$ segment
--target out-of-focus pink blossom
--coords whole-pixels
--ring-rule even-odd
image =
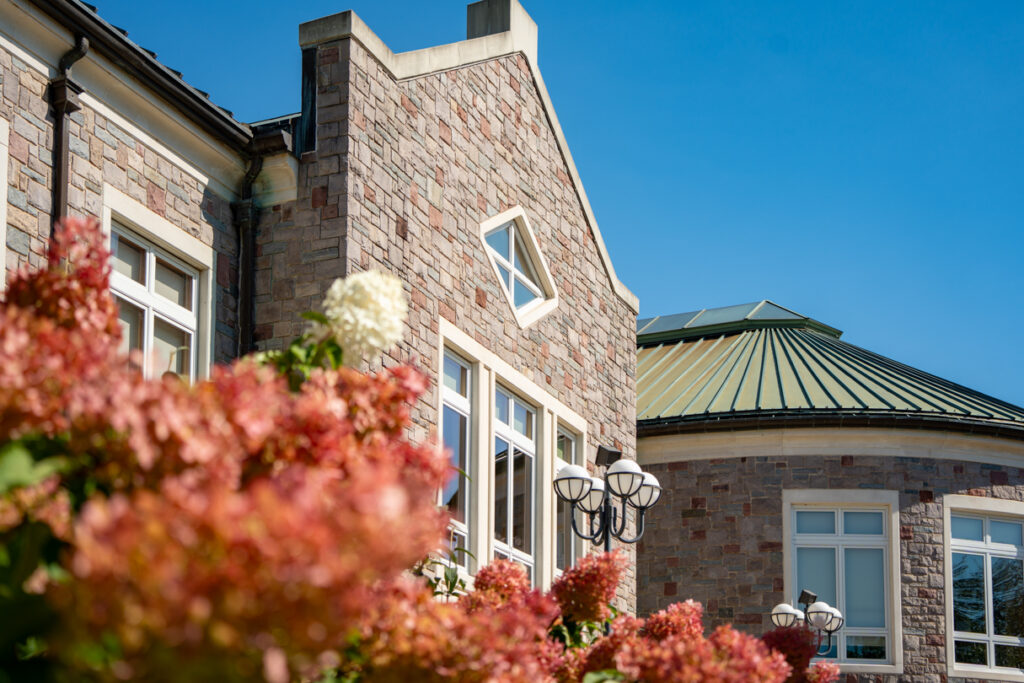
[[[579,560],[577,564],[563,573],[552,585],[551,594],[558,602],[564,618],[575,622],[594,621],[601,621],[609,615],[608,605],[613,599],[627,562],[625,557],[617,551],[613,552],[589,555]]]
[[[538,591],[528,591],[507,602],[477,601],[439,602],[422,583],[400,580],[384,588],[375,600],[362,633],[364,662],[359,669],[365,680],[389,683],[412,681],[442,682],[451,681],[507,683],[550,680],[559,659],[558,646],[547,637],[548,628],[557,615],[556,603]]]
[[[838,680],[841,672],[838,664],[831,662],[819,662],[811,666],[807,671],[807,679],[808,683],[833,683]]]

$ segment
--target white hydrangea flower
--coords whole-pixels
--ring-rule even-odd
[[[369,359],[399,342],[402,337],[408,308],[401,281],[393,274],[377,271],[366,271],[335,280],[327,291],[323,305],[329,326],[316,325],[313,332],[317,337],[333,336],[343,350],[345,365],[354,366],[364,359]]]

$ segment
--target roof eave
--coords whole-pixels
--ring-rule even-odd
[[[84,35],[90,41],[90,47],[147,85],[158,95],[190,118],[206,131],[236,150],[244,151],[253,138],[249,126],[237,121],[184,81],[154,57],[130,41],[115,28],[77,0],[31,0],[34,4],[56,21],[77,35]]]
[[[905,413],[885,411],[799,410],[770,412],[760,411],[637,420],[637,438],[675,434],[720,431],[757,430],[786,428],[859,427],[917,429],[997,436],[1024,441],[1024,424],[982,418],[928,413]]]

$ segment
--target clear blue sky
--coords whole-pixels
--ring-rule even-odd
[[[540,28],[540,66],[619,276],[640,297],[642,317],[768,299],[844,330],[847,341],[1023,406],[1024,402],[1024,2],[654,2],[562,0],[522,0]],[[358,0],[270,2],[94,0],[105,17],[246,122],[299,110],[300,65],[297,24],[351,8],[396,52],[464,39],[466,3],[461,0]]]

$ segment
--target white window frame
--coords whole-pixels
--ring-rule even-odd
[[[8,172],[10,160],[9,155],[9,140],[10,132],[8,120],[0,117],[0,187],[4,193],[0,197],[0,292],[5,291],[7,275],[6,256],[7,218],[9,185]]]
[[[103,185],[102,226],[108,240],[108,247],[112,246],[112,233],[115,224],[122,226],[143,242],[143,246],[150,246],[180,267],[182,266],[196,277],[196,285],[193,289],[195,322],[193,379],[208,378],[213,356],[213,274],[215,255],[212,246],[207,245],[129,196],[108,184]],[[111,281],[119,296],[132,293],[133,288],[128,288],[128,292],[123,292],[121,283],[112,272]]]
[[[581,461],[580,452],[578,445],[579,436],[559,424],[556,430],[555,467],[555,476],[566,466],[575,464],[585,466]],[[556,544],[554,566],[555,575],[559,576],[565,570],[557,565],[557,544],[560,534],[567,534],[571,540],[566,550],[568,554],[568,561],[566,569],[575,565],[580,556],[582,541],[572,530],[570,525],[568,530],[557,528],[558,516],[557,511],[559,506],[566,506],[567,511],[571,514],[571,507],[569,503],[556,498],[555,502],[556,508],[555,520],[556,524],[555,532]],[[557,441],[560,437],[566,438],[572,447],[572,452],[569,456],[569,461],[558,456]],[[567,521],[571,524],[571,518]]]
[[[525,329],[557,308],[559,300],[558,293],[543,255],[525,212],[521,206],[516,206],[483,221],[480,225],[480,239],[496,279],[501,283],[499,287],[504,294],[519,327]],[[512,222],[513,233],[518,232],[538,281],[535,285],[531,282],[529,288],[540,297],[520,307],[516,307],[513,295],[501,276],[499,269],[499,262],[520,281],[525,281],[516,272],[511,263],[506,263],[487,242],[486,237],[489,233]],[[514,234],[512,240],[514,246]]]
[[[198,272],[151,243],[114,218],[112,222],[110,237],[111,251],[116,254],[118,240],[123,239],[141,250],[144,261],[143,273],[145,281],[141,283],[119,272],[111,271],[110,287],[115,296],[140,309],[144,315],[142,347],[143,358],[154,359],[154,348],[153,344],[155,325],[157,318],[189,336],[190,341],[187,362],[187,375],[190,380],[197,376],[198,308]],[[188,293],[191,300],[188,307],[184,307],[163,297],[155,292],[155,274],[158,259],[180,270],[191,282]],[[152,378],[160,376],[164,368],[153,368],[147,363],[143,369],[145,376]]]
[[[451,520],[449,524],[451,535],[459,534],[466,538],[465,550],[469,550],[470,542],[470,530],[472,526],[472,495],[473,465],[472,461],[473,443],[473,406],[474,390],[472,365],[457,354],[445,348],[442,358],[439,375],[441,379],[438,383],[441,395],[441,411],[439,415],[439,433],[443,436],[444,409],[448,408],[466,418],[466,432],[467,456],[465,473],[454,472],[453,476],[464,478],[467,484],[464,505],[465,521]],[[457,392],[450,389],[443,383],[444,369],[444,361],[448,357],[466,371],[467,396],[463,396]],[[470,558],[465,552],[455,554],[453,565],[461,568],[469,566]],[[439,504],[443,502],[439,491]]]
[[[988,530],[987,520],[1003,518],[1007,521],[1024,523],[1024,502],[947,493],[943,498],[944,578],[946,613],[946,630],[947,668],[949,677],[982,678],[986,680],[1024,682],[1024,671],[1013,669],[956,663],[955,658],[955,640],[965,640],[988,643],[990,662],[994,656],[993,644],[1018,645],[1022,639],[1004,636],[971,634],[954,632],[953,599],[953,576],[952,553],[958,551],[985,556],[986,629],[991,632],[992,626],[992,603],[990,557],[1002,557],[1024,559],[1024,549],[1007,545],[952,539],[951,516],[966,517],[986,520],[984,528]]]
[[[804,489],[800,490],[784,490],[782,515],[783,527],[784,591],[787,601],[794,605],[802,587],[796,584],[796,548],[799,540],[801,546],[835,547],[882,547],[885,566],[886,635],[890,659],[883,663],[869,663],[835,660],[843,673],[886,674],[903,674],[902,616],[900,571],[899,522],[899,492],[890,490],[858,489]],[[840,527],[839,514],[844,511],[883,511],[883,538],[847,537],[803,534],[797,539],[795,520],[796,512],[802,510],[832,510],[837,512],[837,533]],[[844,584],[842,578],[843,567],[842,556],[837,550],[837,595],[841,609]],[[880,629],[855,629],[853,634],[845,625],[840,633],[852,635],[871,635]],[[837,646],[837,653],[845,656],[845,652]]]
[[[507,557],[527,567],[531,575],[537,574],[536,559],[538,554],[537,531],[538,522],[537,507],[538,489],[537,462],[538,418],[536,408],[513,392],[500,385],[495,390],[494,402],[495,407],[493,428],[495,439],[501,439],[509,444],[510,450],[506,467],[508,486],[506,500],[506,519],[508,524],[509,544],[494,539],[494,553]],[[514,526],[514,503],[515,493],[514,460],[512,456],[514,452],[518,452],[530,458],[530,467],[529,478],[532,490],[530,495],[533,500],[528,527],[530,553],[520,550],[512,545],[512,530]],[[533,424],[533,436],[529,437],[514,429],[514,412],[517,404],[525,409]],[[507,413],[509,424],[503,423],[498,417],[497,405],[501,401],[507,401]],[[496,470],[496,452],[492,451],[492,481],[496,481],[494,474]],[[496,536],[493,519],[491,533]],[[497,489],[494,496],[497,500]]]
[[[494,484],[494,447],[496,415],[494,400],[495,390],[499,388],[518,397],[528,399],[527,403],[535,408],[534,441],[534,585],[547,590],[555,576],[556,513],[553,480],[555,475],[557,430],[560,425],[577,437],[577,452],[581,461],[588,448],[588,425],[586,420],[562,403],[546,389],[539,386],[446,319],[439,318],[436,354],[439,379],[445,352],[453,353],[470,365],[472,386],[470,467],[474,473],[470,489],[469,534],[471,557],[467,569],[459,568],[468,585],[472,586],[472,575],[495,556],[496,544],[493,536]],[[439,416],[443,415],[443,395],[439,390],[436,405]]]

